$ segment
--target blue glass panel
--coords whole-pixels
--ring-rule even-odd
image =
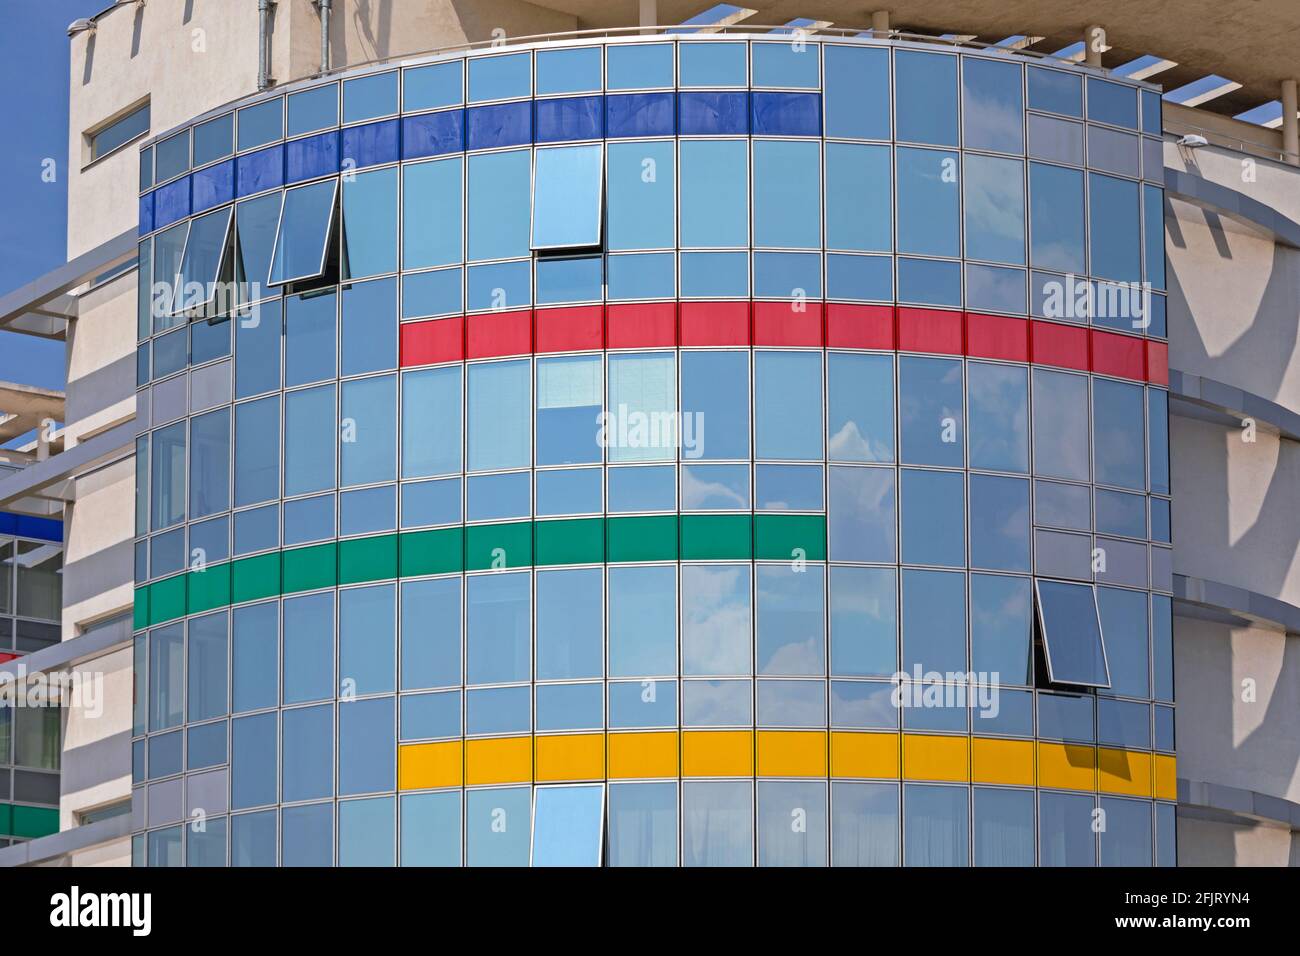
[[[1053,112],[1075,117],[1082,117],[1082,84],[1080,76],[1062,71],[1030,67],[1028,73],[1028,104],[1031,109]]]
[[[1091,273],[1096,276],[1122,281],[1139,282],[1141,278],[1141,243],[1138,184],[1095,173],[1089,173],[1090,239]]]
[[[532,158],[530,149],[503,153],[477,155],[470,158],[468,166],[468,252],[470,260],[493,259],[527,255],[529,251]],[[473,298],[474,282],[471,278],[471,302]]]
[[[338,183],[334,180],[330,180],[287,191],[271,269],[270,283],[274,285],[319,276],[324,266]]]
[[[785,43],[756,43],[752,45],[753,73],[752,85],[756,87],[770,87],[804,89],[817,89],[820,83],[819,45],[805,42],[789,42]]]
[[[234,160],[228,160],[198,171],[192,175],[193,203],[193,210],[195,214],[230,201],[234,198]]]
[[[333,538],[335,534],[335,497],[331,494],[285,502],[284,507],[284,543],[285,547]]]
[[[600,469],[567,469],[538,472],[536,478],[536,512],[538,516],[598,513],[602,511],[602,475]]]
[[[758,140],[753,143],[754,171],[754,245],[782,248],[818,248],[821,244],[821,216],[816,197],[820,195],[821,166],[819,145],[811,142],[771,141]],[[758,280],[763,280],[763,272],[758,271]]]
[[[279,145],[238,157],[237,161],[237,195],[241,197],[260,192],[266,189],[277,188],[284,184],[284,147]]]
[[[749,246],[749,188],[747,143],[737,141],[685,141],[680,144],[680,181],[681,245],[688,247]]]
[[[466,521],[497,521],[530,516],[530,476],[522,471],[516,473],[475,476],[467,479]]]
[[[682,92],[679,96],[680,135],[747,135],[749,131],[749,94],[744,92]]]
[[[274,712],[236,719],[232,723],[231,804],[233,810],[275,803],[277,791],[277,716]]]
[[[1039,579],[1036,583],[1039,613],[1050,679],[1054,682],[1099,686],[1110,686],[1103,642],[1094,591],[1091,586]]]
[[[749,298],[749,255],[743,252],[681,253],[680,260],[681,294],[683,298],[691,297],[737,299]]]
[[[1032,678],[1031,622],[1032,599],[1030,578],[1020,577],[973,574],[970,581],[971,647],[971,667],[974,671],[997,676],[1003,683],[1028,684]],[[1026,734],[1031,736],[1033,726],[1031,713]]]
[[[139,223],[138,228],[141,236],[153,231],[154,211],[154,193],[149,193],[139,198],[139,215],[138,219]]]
[[[968,154],[965,159],[964,220],[967,258],[1016,264],[1025,264],[1025,224],[1024,167],[1021,161]]]
[[[396,166],[343,178],[342,193],[342,248],[341,273],[344,280],[397,271],[398,219],[398,172]]]
[[[340,363],[340,374],[346,376],[394,368],[397,364],[397,296],[396,279],[389,278],[354,284],[342,291],[342,321]]]
[[[462,269],[457,268],[430,272],[404,275],[402,279],[403,287],[403,318],[444,315],[461,312],[463,308],[462,289]]]
[[[523,787],[466,792],[465,821],[466,863],[470,866],[527,866],[529,860],[532,787]]]
[[[634,255],[613,255],[608,257],[608,296],[611,301],[673,297],[675,293],[675,257],[671,252]]]
[[[465,124],[464,110],[451,110],[425,115],[402,117],[402,154],[404,159],[412,159],[464,150]]]
[[[430,687],[455,686],[461,684],[461,578],[456,577],[402,582],[401,663],[401,685],[403,689]],[[459,487],[459,482],[430,483]]]
[[[532,60],[529,52],[509,55],[472,58],[468,60],[469,78],[469,101],[474,102],[529,96],[532,91]]]
[[[854,251],[889,252],[892,248],[892,176],[890,151],[888,147],[827,142],[825,149],[826,183],[825,187],[826,243],[828,248]]]
[[[290,142],[286,146],[286,182],[292,183],[337,172],[339,168],[339,149],[340,137],[337,130]]]
[[[446,480],[403,485],[401,501],[401,524],[403,528],[454,523],[461,522],[461,484],[459,480]]]
[[[962,300],[960,263],[918,259],[900,258],[898,262],[898,301],[926,305],[960,307]]]
[[[958,145],[957,56],[906,50],[899,50],[895,53],[896,105],[897,139],[901,141],[952,146]]]
[[[531,270],[529,261],[520,261],[470,267],[468,271],[467,290],[467,308],[471,311],[512,309],[526,306],[531,303]]]
[[[276,98],[254,106],[238,111],[237,149],[241,151],[259,146],[281,138],[283,134],[283,99]]]
[[[536,92],[537,96],[582,92],[601,89],[601,47],[583,47],[585,48],[541,50],[536,54]]]
[[[1017,64],[972,57],[963,57],[963,98],[964,144],[966,148],[1015,153],[1024,153],[1022,77],[1021,67]]]
[[[829,459],[839,461],[886,462],[894,460],[894,365],[892,356],[836,352],[827,355]]]
[[[334,849],[334,822],[333,805],[328,802],[283,808],[282,815],[281,856],[280,865],[285,867],[296,866],[326,867],[333,865]],[[274,828],[269,836],[274,839]]]
[[[673,680],[628,681],[613,682],[609,683],[609,726],[614,728],[673,727],[677,726],[677,682]]]
[[[710,42],[687,42],[679,44],[679,82],[682,87],[746,86],[746,57],[747,47],[745,43],[708,41]]]
[[[1134,88],[1092,77],[1088,77],[1088,119],[1131,129],[1138,129],[1138,90]]]
[[[407,695],[400,698],[400,740],[416,740],[449,737],[459,737],[461,733],[461,696],[459,692],[446,692],[434,694]]]
[[[187,217],[191,214],[189,177],[184,177],[154,191],[154,210],[155,228],[161,229]]]
[[[403,268],[408,270],[457,263],[463,260],[462,230],[463,212],[463,160],[460,156],[434,162],[408,165],[403,168]]]
[[[606,97],[606,134],[609,138],[672,135],[676,132],[675,94],[671,93],[644,93],[642,94],[614,95]]]
[[[338,790],[341,795],[372,792],[393,791],[395,782],[395,756],[396,752],[394,702],[392,697],[351,700],[339,708]]]
[[[1166,285],[1166,260],[1165,243],[1164,190],[1155,186],[1143,185],[1144,226],[1144,273],[1146,281],[1155,289],[1164,289]],[[1160,331],[1151,330],[1153,334],[1163,335],[1163,326]]]
[[[532,706],[530,688],[525,686],[470,689],[466,694],[465,716],[466,733],[470,735],[487,734],[511,734],[528,733],[531,728]]]
[[[613,513],[649,511],[672,511],[676,509],[676,492],[675,469],[671,467],[640,467],[636,468],[609,468],[608,473],[609,512]]]
[[[549,249],[594,246],[600,243],[602,219],[602,147],[598,145],[541,148],[535,151],[534,166],[532,230],[531,246],[535,249]]]
[[[903,670],[912,672],[918,667],[923,671],[966,671],[966,575],[960,572],[907,569],[902,574],[902,632]]]
[[[747,511],[751,509],[750,483],[750,467],[746,464],[727,464],[723,465],[683,465],[681,472],[681,511],[698,510],[708,511],[721,510],[738,510]]]
[[[673,87],[673,43],[654,43],[653,44],[611,45],[606,49],[607,65],[606,87],[611,90]]]
[[[1008,312],[1023,316],[1027,310],[1026,287],[1026,274],[1023,270],[973,264],[966,265],[966,307],[970,310],[990,312]]]
[[[291,137],[329,127],[338,125],[338,86],[336,82],[288,95],[288,114],[287,135]]]
[[[893,260],[886,256],[832,255],[827,255],[826,270],[826,299],[835,300],[880,302],[893,300]]]
[[[813,253],[756,252],[754,256],[754,294],[756,298],[789,299],[821,299],[821,255]]]
[[[583,302],[600,302],[603,292],[603,258],[596,257],[538,259],[536,270],[537,305]]]
[[[816,459],[822,457],[822,365],[820,353],[763,351],[754,355],[755,397],[755,453],[758,458],[790,459]]]
[[[464,102],[463,83],[463,61],[458,60],[405,70],[403,74],[403,111],[407,112],[459,105]]]
[[[897,669],[897,594],[896,573],[893,569],[844,566],[832,566],[830,573],[830,624],[831,674],[843,676],[891,676]]]
[[[398,73],[394,71],[345,81],[343,85],[343,122],[347,124],[398,113]]]
[[[559,787],[541,787],[537,788],[533,832],[532,865],[540,867],[600,866],[604,826],[603,812],[604,786],[594,785]]]
[[[821,136],[821,97],[817,94],[803,93],[755,92],[752,96],[752,127],[754,135]]]
[[[907,564],[961,566],[966,564],[964,486],[962,473],[903,469],[900,478],[902,560]]]
[[[872,139],[886,139],[890,138],[889,55],[887,50],[826,44],[824,48],[826,136]]]
[[[676,164],[675,145],[670,142],[611,143],[607,148],[607,189],[609,208],[607,216],[608,249],[615,250],[670,248],[674,245],[675,225]]]
[[[1084,237],[1085,233],[1083,175],[1081,171],[1035,163],[1030,163],[1030,215],[1031,261],[1035,266],[1076,274],[1085,273]]]
[[[334,709],[331,705],[285,710],[283,724],[283,801],[290,802],[328,797],[333,795]],[[332,654],[332,647],[326,653]]]
[[[361,168],[398,161],[399,122],[395,119],[343,129],[342,140],[342,168]]]
[[[696,416],[703,425],[694,429],[700,440],[698,448],[683,449],[683,458],[744,459],[749,457],[749,363],[747,352],[711,350],[702,352],[684,351],[681,357],[681,402],[683,414]]]
[[[945,151],[898,148],[897,157],[898,247],[901,253],[955,257],[960,256],[960,236],[959,227],[960,193],[957,154]]]
[[[970,481],[970,562],[972,567],[1028,572],[1030,568],[1030,497],[1028,480],[986,475],[972,475]]]
[[[467,117],[467,137],[469,149],[483,149],[525,144],[532,141],[532,106],[528,101],[470,108]]]
[[[347,492],[339,497],[339,536],[377,533],[396,530],[396,487],[390,485]]]
[[[671,675],[677,672],[677,654],[676,569],[671,566],[611,566],[608,571],[608,668],[610,676]],[[656,471],[661,470],[640,468],[621,471]]]
[[[341,419],[345,426],[354,425],[341,443],[341,484],[350,485],[394,480],[396,468],[396,426],[395,417],[396,383],[394,375],[349,380],[341,385]]]
[[[550,731],[603,729],[604,723],[603,701],[604,695],[604,684],[596,682],[559,684],[538,684],[536,690],[536,728],[539,732]]]
[[[604,112],[603,99],[600,95],[550,100],[540,100],[536,102],[536,141],[541,142],[594,139],[599,138],[603,135],[602,121]]]

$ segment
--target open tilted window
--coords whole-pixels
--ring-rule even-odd
[[[537,148],[535,152],[533,179],[533,212],[531,232],[531,249],[539,251],[597,247],[601,242],[603,183],[603,149],[598,145]]]
[[[1110,679],[1094,586],[1089,585],[1038,579],[1035,583],[1037,610],[1050,682],[1097,687],[1110,687]]]
[[[232,214],[231,206],[194,219],[186,243],[173,304],[174,312],[185,313],[205,307],[216,297],[217,283],[222,277],[222,271],[227,262]]]
[[[295,188],[286,191],[274,248],[268,284],[273,286],[319,277],[324,271],[337,203],[338,181],[334,179]]]
[[[538,787],[535,792],[532,834],[531,865],[537,867],[547,866],[596,867],[601,865],[604,824],[604,785]]]

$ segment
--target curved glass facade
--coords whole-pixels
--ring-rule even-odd
[[[358,74],[256,100],[162,139],[142,152],[137,564],[135,774],[136,864],[621,865],[1145,865],[1173,863],[1174,781],[1162,164],[1158,93],[1067,65],[885,42],[651,37],[498,49]]]

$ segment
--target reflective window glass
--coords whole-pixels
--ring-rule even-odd
[[[612,250],[667,248],[674,246],[675,226],[673,204],[676,188],[676,160],[674,144],[669,142],[620,142],[609,144],[607,160],[608,222],[608,248]]]
[[[919,667],[924,671],[964,671],[966,660],[966,575],[958,572],[907,569],[902,574],[902,629],[903,669],[910,672]]]
[[[840,676],[890,676],[898,670],[896,573],[893,569],[844,566],[832,566],[830,570],[830,639],[831,673]]]
[[[1025,867],[1034,865],[1034,791],[976,787],[973,791],[973,866]]]
[[[1020,161],[968,154],[965,159],[965,185],[964,196],[966,257],[975,259],[1018,264],[1025,263],[1025,213],[1023,165]]]
[[[972,475],[970,481],[970,566],[990,569],[1029,572],[1030,567],[1030,489],[1028,480],[990,475]]]
[[[754,818],[752,783],[747,781],[685,781],[682,786],[682,866],[753,866]]]
[[[531,204],[530,185],[532,159],[530,149],[470,156],[468,163],[468,210],[467,227],[469,260],[505,258],[528,255]]]
[[[889,55],[888,50],[826,44],[824,48],[824,86],[825,132],[826,136],[870,139],[886,139],[890,137]]]
[[[902,461],[911,464],[958,466],[963,464],[963,431],[962,362],[955,360],[906,356],[899,359],[899,423]]]
[[[602,455],[598,436],[602,406],[602,362],[600,356],[574,356],[537,359],[536,459],[539,465],[566,464],[600,462]]]
[[[1088,382],[1086,377],[1042,369],[1033,369],[1033,402],[1034,474],[1087,481],[1089,476],[1088,413]]]
[[[1027,472],[1029,455],[1027,373],[1025,367],[977,362],[969,362],[967,366],[967,385],[970,421],[970,467],[1001,471]]]
[[[704,675],[750,674],[753,670],[750,634],[751,609],[750,566],[724,565],[687,565],[682,567],[681,617],[682,621],[682,673]]]
[[[536,249],[558,249],[599,245],[601,238],[602,204],[602,147],[597,145],[544,148],[536,150],[534,168],[531,248]]]
[[[967,866],[969,862],[969,788],[908,784],[904,788],[904,866]]]
[[[957,153],[910,148],[900,148],[896,151],[898,220],[898,252],[954,257],[960,256],[960,234],[959,229],[960,191]]]
[[[403,71],[403,110],[409,112],[458,105],[464,101],[463,86],[464,61],[456,60]]]
[[[844,143],[827,143],[825,149],[826,191],[826,248],[873,252],[888,252],[892,247],[891,157],[889,147]],[[806,190],[801,190],[798,202],[806,203]]]
[[[1106,687],[1110,686],[1106,657],[1095,594],[1092,586],[1055,581],[1037,580],[1036,584],[1039,624],[1042,631],[1049,677],[1053,682]]]
[[[338,180],[327,180],[287,191],[274,249],[269,284],[275,285],[319,276],[324,269],[328,242],[332,225],[338,187]]]
[[[763,351],[754,353],[755,400],[755,455],[760,458],[791,459],[818,459],[823,455],[821,409],[822,381],[821,354],[804,352],[776,352]]]
[[[1145,442],[1142,386],[1095,377],[1093,381],[1093,407],[1094,453],[1097,482],[1142,490],[1145,484]]]
[[[678,439],[674,413],[676,409],[676,365],[673,353],[635,353],[609,356],[608,365],[608,415],[602,423],[602,433],[597,439],[608,451],[609,462],[675,460]]]
[[[747,81],[746,60],[747,46],[744,42],[685,42],[679,45],[679,82],[682,87],[708,87],[745,86]]]
[[[475,57],[468,59],[469,79],[469,101],[474,102],[530,96],[532,89],[532,58],[529,52],[499,56]]]
[[[982,149],[1000,152],[1019,153],[1024,152],[1022,78],[1021,66],[977,57],[962,57],[964,145],[969,149]]]
[[[673,782],[653,783],[611,783],[608,788],[608,845],[607,860],[609,866],[675,866],[678,854],[677,787]]]
[[[821,192],[821,160],[819,146],[816,142],[755,140],[753,146],[754,176],[754,245],[787,248],[818,248],[821,243],[821,215],[815,199]]]
[[[956,146],[958,141],[957,66],[958,58],[953,56],[898,49],[895,53],[895,66],[897,139],[901,141]]]
[[[655,44],[610,45],[606,48],[607,68],[606,86],[610,90],[642,89],[668,87],[673,86],[673,45],[668,43],[653,43]]]
[[[841,467],[830,467],[828,523],[830,559],[838,561],[894,562],[896,553],[895,530],[895,470],[888,468]]]
[[[528,680],[530,675],[530,574],[510,573],[484,576],[473,576],[467,579],[467,683],[475,684]]]
[[[532,866],[582,866],[593,867],[601,865],[604,828],[604,785],[592,785],[537,788],[534,811],[531,862]]]
[[[747,142],[736,141],[683,140],[680,144],[680,176],[679,213],[681,220],[681,246],[686,247],[743,247],[749,244],[748,151]],[[690,46],[683,46],[683,61]]]
[[[344,279],[359,278],[397,271],[398,215],[398,175],[395,167],[357,174],[343,183],[342,213],[342,275]]]
[[[1030,214],[1031,262],[1036,266],[1076,274],[1085,273],[1084,233],[1083,175],[1080,171],[1037,163],[1030,163]]]
[[[1032,628],[1031,583],[1029,578],[978,574],[972,574],[970,580],[971,669],[978,673],[994,675],[1005,684],[1030,684],[1032,674],[1031,638]],[[1028,727],[1032,733],[1032,718]]]
[[[902,560],[908,564],[964,566],[966,562],[964,477],[961,473],[910,469],[903,469],[900,474]]]

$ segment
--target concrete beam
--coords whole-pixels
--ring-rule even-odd
[[[21,499],[36,496],[81,472],[124,456],[133,452],[136,435],[136,422],[132,419],[88,439],[71,448],[43,461],[39,461],[17,472],[0,478],[0,510]]]
[[[41,316],[47,321],[47,331],[30,331],[45,337],[56,337],[53,333],[58,320],[55,315],[71,318],[75,317],[75,300],[65,294],[96,276],[124,263],[137,254],[137,230],[132,228],[10,293],[0,297],[0,329],[28,333],[32,328],[32,316]]]

